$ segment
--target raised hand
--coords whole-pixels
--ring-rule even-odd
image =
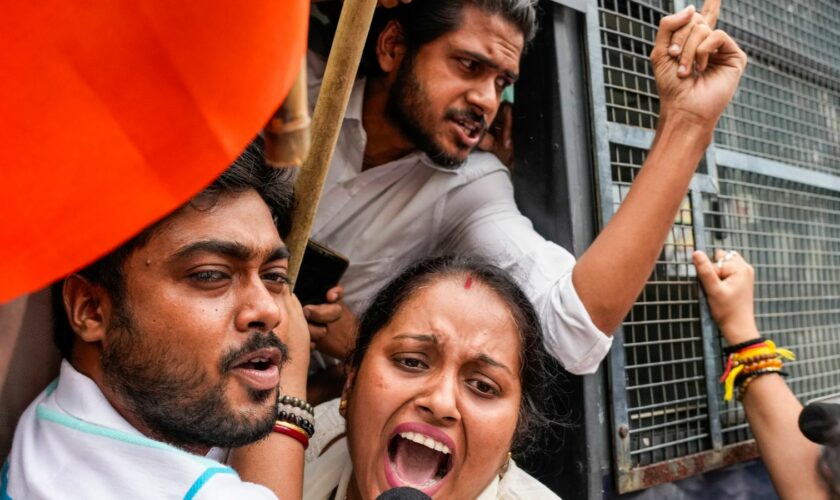
[[[341,319],[344,309],[341,302],[345,291],[341,285],[337,285],[327,291],[324,303],[313,305],[307,305],[303,307],[304,314],[307,320],[310,334],[311,347],[315,349],[315,344],[321,340],[327,333],[327,326]]]
[[[715,255],[716,261],[712,263],[705,253],[698,251],[693,254],[693,260],[697,270],[698,277],[706,293],[711,313],[728,344],[733,345],[759,336],[754,316],[754,270],[741,256],[734,252],[725,252],[719,249]]]
[[[283,298],[289,321],[287,337],[282,339],[286,343],[288,351],[288,360],[281,369],[281,378],[280,385],[284,394],[290,394],[300,397],[306,397],[306,381],[308,373],[310,354],[310,336],[307,323],[301,304],[295,295],[288,292]]]
[[[660,99],[660,115],[678,115],[685,119],[713,128],[722,112],[733,96],[747,63],[747,56],[725,32],[713,29],[718,17],[720,0],[707,0],[702,13],[697,13],[693,5],[680,12],[662,19],[651,58]]]
[[[325,303],[317,305],[308,305],[303,308],[308,324],[312,349],[316,348],[323,353],[341,360],[345,359],[350,353],[355,345],[357,322],[357,318],[342,300],[344,291],[342,286],[338,285],[327,292]]]
[[[479,143],[477,148],[492,153],[503,163],[508,167],[512,166],[514,158],[514,153],[512,136],[513,126],[512,122],[513,118],[513,106],[508,102],[502,102],[500,106],[495,119]]]

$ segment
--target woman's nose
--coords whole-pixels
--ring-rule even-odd
[[[440,423],[450,424],[460,420],[460,415],[458,402],[459,396],[459,379],[457,374],[442,374],[437,377],[432,377],[427,381],[422,393],[416,400],[417,405],[421,411]]]

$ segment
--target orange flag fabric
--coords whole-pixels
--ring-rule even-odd
[[[189,199],[221,173],[265,124],[291,88],[305,54],[309,0],[274,0],[175,2],[160,0],[40,0],[4,2],[0,9],[0,187],[0,303],[43,286],[95,260]]]

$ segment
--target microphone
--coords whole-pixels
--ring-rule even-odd
[[[411,487],[399,487],[397,488],[389,489],[379,495],[375,500],[431,500],[431,497],[419,490]]]
[[[798,422],[801,432],[810,440],[818,444],[825,445],[840,445],[840,404],[824,403],[812,403],[804,407],[800,414]]]

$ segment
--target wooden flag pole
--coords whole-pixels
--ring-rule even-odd
[[[289,265],[289,276],[293,282],[297,276],[305,247],[309,237],[332,156],[358,69],[377,0],[344,0],[335,36],[328,59],[322,84],[312,119],[312,144],[296,183],[295,190],[298,202],[293,214],[292,229],[287,241],[291,254]]]

